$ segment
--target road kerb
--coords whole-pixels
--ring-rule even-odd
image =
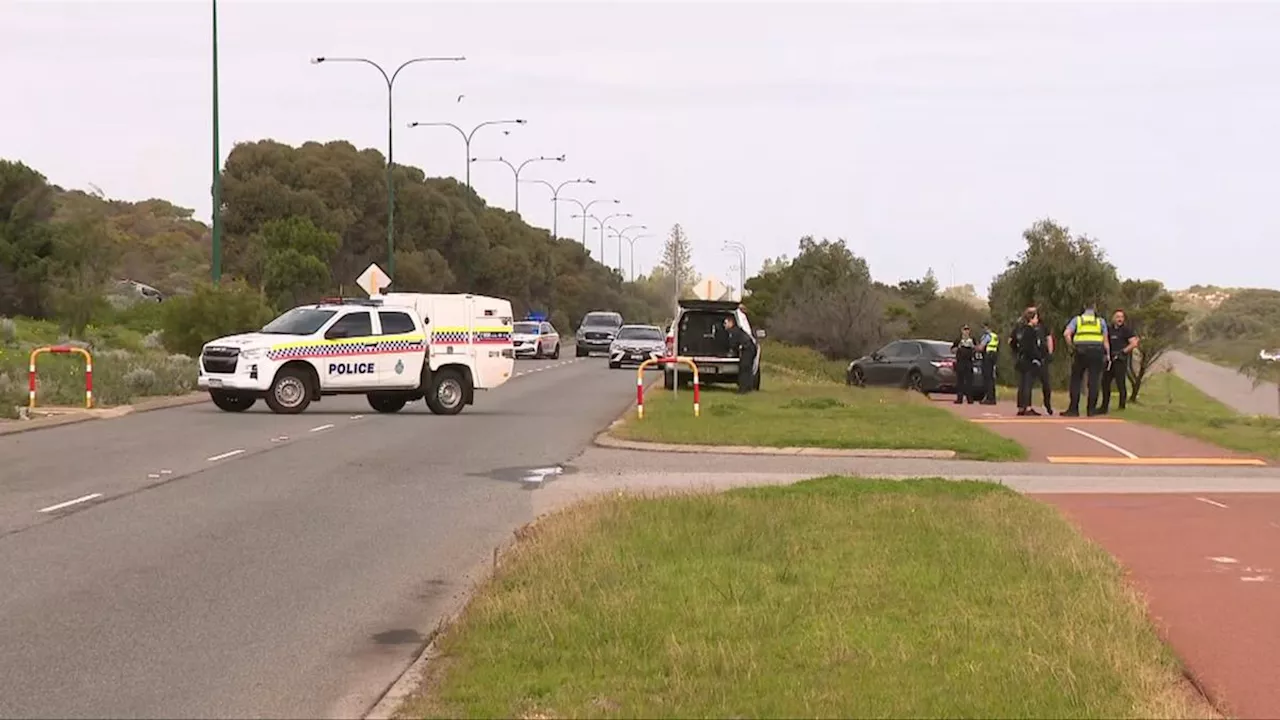
[[[47,417],[29,420],[0,421],[0,436],[52,428],[88,421],[113,419],[127,415],[186,406],[208,401],[208,394],[201,392],[177,396],[149,398],[132,405],[117,406],[94,410],[80,410],[64,416]]]
[[[726,446],[643,442],[622,439],[611,436],[607,431],[596,436],[594,444],[604,448],[654,452],[702,454],[760,455],[822,457],[878,458],[939,459],[956,459],[957,453],[951,450],[909,449],[853,449],[798,447]]]

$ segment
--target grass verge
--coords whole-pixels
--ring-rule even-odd
[[[646,393],[644,419],[637,419],[634,412],[611,431],[618,438],[640,441],[689,444],[864,449],[931,449],[954,450],[962,457],[983,460],[1018,460],[1027,456],[1022,446],[940,408],[922,396],[894,389],[851,388],[826,382],[804,382],[767,374],[761,391],[742,396],[721,387],[703,390],[701,418],[692,416],[692,390],[682,390],[678,395],[655,388]]]
[[[1116,413],[1115,417],[1164,428],[1183,435],[1200,439],[1225,448],[1273,460],[1280,461],[1280,419],[1274,418],[1242,415],[1205,394],[1191,384],[1171,372],[1156,372],[1145,380],[1139,402],[1129,404],[1123,413]]]
[[[784,487],[742,489],[714,496],[607,497],[568,509],[529,528],[456,625],[443,635],[423,686],[400,711],[405,717],[1056,717],[1213,717],[1181,680],[1177,661],[1158,639],[1116,564],[1047,507],[994,484],[937,480],[885,481],[826,478]]]
[[[95,406],[104,407],[127,404],[139,398],[184,394],[195,390],[197,370],[194,360],[184,355],[174,355],[162,350],[155,335],[149,336],[122,326],[88,328],[83,341],[74,341],[61,334],[55,324],[33,320],[0,318],[0,419],[17,417],[16,407],[27,405],[29,356],[32,349],[41,346],[73,343],[88,347],[93,354],[94,370],[93,377]],[[78,356],[44,354],[37,361],[37,407],[63,406],[82,407],[84,400],[84,361]]]

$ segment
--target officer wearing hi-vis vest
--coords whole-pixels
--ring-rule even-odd
[[[1088,376],[1088,397],[1087,415],[1092,416],[1098,414],[1098,402],[1103,370],[1110,361],[1107,324],[1096,312],[1094,304],[1090,303],[1082,314],[1071,319],[1064,332],[1064,338],[1074,350],[1070,378],[1069,393],[1070,397],[1069,406],[1064,415],[1070,417],[1079,416],[1079,406],[1083,380]]]
[[[979,346],[982,350],[982,373],[984,392],[982,404],[996,405],[996,367],[1000,342],[1000,337],[992,328],[991,322],[983,322],[983,333],[979,341]]]

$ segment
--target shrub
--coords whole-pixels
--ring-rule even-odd
[[[261,293],[237,279],[214,286],[206,284],[198,287],[191,295],[174,298],[164,303],[162,326],[164,345],[168,350],[193,357],[198,356],[204,344],[217,337],[255,330],[271,320],[275,313]]]
[[[17,325],[12,319],[0,317],[0,345],[11,345],[17,342]]]

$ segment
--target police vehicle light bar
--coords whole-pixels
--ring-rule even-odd
[[[354,305],[375,307],[383,305],[383,299],[349,298],[334,297],[321,299],[317,304],[332,305]]]
[[[528,321],[541,322],[547,320],[547,316],[542,313],[537,313],[531,312],[527,314],[525,319]]]

